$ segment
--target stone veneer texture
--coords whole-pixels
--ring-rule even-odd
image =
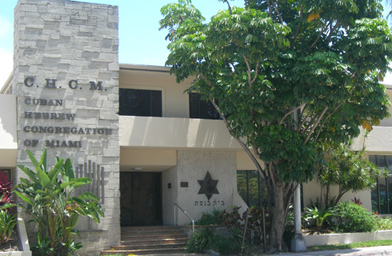
[[[38,159],[46,146],[48,153],[48,164],[53,167],[56,156],[66,159],[71,158],[74,168],[89,162],[93,166],[103,168],[102,185],[96,188],[101,194],[105,216],[97,226],[83,218],[77,228],[85,232],[81,232],[83,244],[82,254],[92,255],[98,251],[119,243],[120,239],[119,178],[119,152],[118,83],[119,70],[118,57],[118,7],[114,6],[62,0],[19,0],[15,10],[14,55],[14,74],[12,90],[17,97],[17,121],[18,143],[17,164],[32,166],[25,150],[30,150]],[[24,173],[17,169],[16,178],[24,177]],[[29,233],[33,232],[30,226]]]

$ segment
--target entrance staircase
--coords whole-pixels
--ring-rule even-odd
[[[153,254],[158,255],[165,254],[184,253],[187,240],[187,235],[177,227],[171,226],[149,226],[145,227],[121,227],[121,244],[118,246],[114,246],[109,250],[102,251],[100,255],[144,255]]]

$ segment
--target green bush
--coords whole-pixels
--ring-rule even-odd
[[[311,229],[312,232],[317,232],[321,233],[323,230],[323,225],[327,219],[328,217],[329,219],[331,215],[332,217],[332,210],[330,209],[325,209],[325,207],[320,208],[320,209],[315,206],[312,208],[306,208],[306,212],[303,218],[307,224]]]
[[[232,237],[227,239],[215,234],[213,229],[206,227],[204,227],[197,231],[196,231],[188,242],[186,248],[186,252],[191,253],[202,253],[206,252],[211,249],[222,254],[227,254],[236,253],[240,252],[241,248],[241,244],[239,240]]]
[[[379,230],[392,230],[392,219],[388,217],[381,217],[377,216],[376,219],[376,229]]]
[[[224,238],[217,236],[216,239],[214,239],[211,249],[221,254],[226,254],[224,255],[231,254],[235,254],[240,252],[241,250],[241,242],[233,237],[228,238]]]
[[[99,224],[100,218],[105,216],[96,196],[88,191],[76,197],[73,193],[74,189],[80,186],[87,185],[93,181],[88,178],[75,178],[70,158],[65,161],[59,158],[52,170],[47,165],[47,153],[45,148],[39,162],[30,151],[26,151],[34,167],[35,171],[21,165],[17,166],[27,175],[28,179],[20,177],[20,182],[16,187],[15,193],[26,203],[25,209],[30,216],[37,227],[37,238],[38,244],[32,246],[33,255],[48,256],[64,256],[71,255],[77,250],[81,248],[81,243],[76,243],[74,237],[77,233],[76,226],[80,216],[87,216]],[[61,179],[57,178],[60,174]]]
[[[341,202],[335,207],[333,211],[334,221],[335,228],[334,229],[340,232],[370,232],[376,230],[377,225],[376,224],[376,219],[374,215],[360,205],[358,205],[352,202]]]
[[[207,227],[204,227],[197,231],[196,231],[188,241],[186,248],[186,252],[191,253],[200,253],[204,252],[208,249],[210,249],[214,239],[215,239],[216,235],[215,235],[213,230]]]
[[[196,225],[221,225],[222,223],[219,217],[221,213],[221,211],[214,209],[211,213],[205,212],[203,212],[201,217],[200,220],[196,221],[195,224]]]
[[[8,242],[12,234],[12,232],[17,222],[16,218],[16,214],[10,214],[8,211],[4,210],[0,210],[0,244],[4,244]]]

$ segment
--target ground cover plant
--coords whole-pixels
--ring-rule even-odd
[[[222,223],[219,217],[221,213],[222,212],[216,209],[215,209],[211,212],[203,212],[201,217],[197,222],[196,220],[195,225],[221,225]]]
[[[17,223],[16,212],[16,208],[11,195],[11,182],[9,182],[0,185],[0,244],[4,244],[8,243],[9,239],[10,239],[15,226]]]
[[[79,216],[87,216],[99,224],[100,217],[104,217],[103,211],[96,196],[92,193],[86,192],[80,195],[74,195],[74,189],[91,183],[91,179],[87,178],[75,178],[71,160],[57,159],[55,165],[51,170],[47,164],[47,152],[45,148],[39,161],[34,156],[30,151],[26,151],[34,168],[34,171],[25,166],[17,165],[27,176],[27,178],[20,178],[20,182],[16,187],[15,192],[26,204],[24,207],[37,227],[37,237],[38,243],[31,246],[34,255],[46,256],[61,256],[72,255],[74,252],[82,247],[81,243],[76,243],[74,238],[77,232],[74,228],[78,222]],[[57,178],[60,174],[61,179]]]
[[[191,253],[205,253],[209,251],[207,250],[212,250],[219,253],[224,254],[234,254],[240,252],[241,248],[241,240],[236,237],[224,238],[218,235],[216,235],[213,229],[209,227],[203,227],[195,232],[192,236],[188,241],[186,248],[186,252]]]
[[[313,251],[323,251],[334,250],[347,249],[351,249],[365,247],[387,246],[388,246],[392,245],[392,240],[374,240],[376,241],[359,242],[348,244],[325,245],[313,246],[307,247],[308,252]]]
[[[320,211],[316,205],[308,207],[303,217],[303,228],[311,234],[329,233],[333,232],[335,233],[370,232],[382,230],[392,230],[392,219],[389,217],[373,214],[363,207],[359,200],[356,198],[349,202],[342,202],[333,207],[325,208],[324,205]]]
[[[255,165],[258,172],[265,182],[268,192],[268,206],[272,214],[269,235],[269,252],[287,250],[283,235],[290,203],[297,184],[304,183],[312,179],[324,158],[322,142],[344,143],[360,134],[360,127],[370,130],[388,115],[389,99],[385,92],[385,86],[379,83],[388,70],[388,61],[392,56],[392,38],[388,24],[382,18],[382,6],[378,0],[246,0],[244,8],[230,6],[229,0],[220,0],[227,5],[227,9],[218,12],[209,22],[205,22],[203,17],[190,0],[179,0],[178,2],[165,5],[161,10],[163,17],[160,23],[160,29],[167,29],[168,47],[170,51],[166,64],[172,67],[170,72],[176,75],[178,83],[189,78],[195,79],[187,92],[198,93],[202,99],[212,103],[230,132],[246,152]]]

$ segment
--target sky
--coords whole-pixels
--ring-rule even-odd
[[[159,25],[159,21],[162,17],[160,12],[160,8],[167,3],[176,2],[178,0],[85,0],[82,2],[88,2],[115,5],[119,6],[119,62],[123,64],[137,64],[156,65],[163,66],[169,53],[167,49],[168,42],[164,39],[166,34],[166,30],[158,31]],[[0,13],[0,87],[3,85],[11,73],[13,68],[13,36],[14,8],[18,0],[0,0],[1,4]],[[200,10],[204,17],[208,20],[220,9],[226,9],[227,5],[216,0],[193,0],[192,3]],[[243,6],[244,0],[235,0],[229,3],[233,6]],[[384,80],[385,83],[392,84],[392,76],[390,73]],[[384,9],[391,10],[390,4]]]
[[[163,17],[160,12],[160,8],[168,3],[177,2],[177,0],[84,0],[80,2],[88,2],[115,5],[119,6],[119,62],[123,64],[142,64],[163,66],[169,53],[167,49],[168,42],[164,40],[167,33],[165,30],[158,31],[159,25],[159,20]],[[13,36],[14,8],[17,4],[17,0],[0,0],[1,5],[0,12],[0,87],[3,85],[11,73],[13,68]],[[216,0],[193,0],[192,2],[202,13],[204,17],[208,20],[221,9],[226,9],[227,5]],[[230,5],[243,6],[243,0],[234,0]]]

